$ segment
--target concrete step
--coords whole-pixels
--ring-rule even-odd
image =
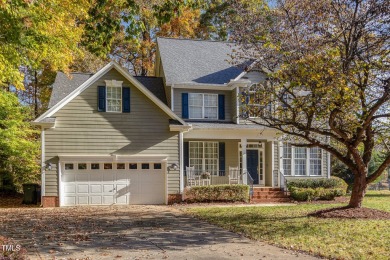
[[[286,193],[282,191],[253,191],[253,194],[265,195],[272,194],[279,194],[283,195]]]
[[[271,194],[267,195],[260,195],[262,196],[256,195],[251,196],[254,198],[260,199],[264,198],[265,199],[280,198],[289,198],[289,196],[285,196],[284,194],[280,195],[281,194]]]
[[[281,191],[281,190],[280,188],[264,187],[253,187],[253,190],[256,191]]]

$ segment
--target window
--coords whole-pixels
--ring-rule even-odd
[[[106,80],[106,112],[122,112],[122,81],[110,80]]]
[[[162,169],[162,167],[161,163],[154,163],[154,169]]]
[[[137,164],[136,163],[133,163],[129,164],[129,169],[137,169]]]
[[[108,170],[112,169],[112,163],[104,163],[104,170]]]
[[[189,107],[189,118],[192,119],[218,119],[218,95],[216,94],[205,94],[193,93],[189,93],[189,99],[188,97]]]
[[[79,163],[78,166],[78,170],[86,170],[87,168],[87,164],[85,163]]]
[[[117,169],[125,169],[125,164],[123,163],[118,163],[117,165]]]
[[[294,147],[295,152],[294,155],[294,165],[295,175],[306,175],[306,159],[307,157],[306,148],[302,147]]]
[[[310,174],[313,175],[320,175],[322,174],[321,167],[321,149],[317,147],[310,149]]]
[[[122,104],[122,88],[117,86],[107,86],[107,112],[121,112]]]
[[[147,163],[142,163],[141,168],[144,169],[149,169],[149,164]]]
[[[91,165],[91,169],[94,170],[99,170],[100,168],[100,167],[99,163],[92,163]]]
[[[65,166],[65,170],[73,170],[74,169],[74,165],[71,163],[66,163]]]
[[[195,173],[208,172],[214,175],[218,175],[219,155],[219,149],[218,142],[189,142],[189,161],[190,167],[195,166]]]
[[[284,175],[291,175],[291,164],[292,164],[291,160],[292,156],[292,152],[291,145],[289,144],[284,144],[283,149],[283,163]]]
[[[298,147],[294,147],[289,144],[285,143],[283,146],[283,163],[284,175],[307,176],[307,175],[314,176],[322,176],[322,150],[317,147],[312,148]]]

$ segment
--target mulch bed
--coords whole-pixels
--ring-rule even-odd
[[[359,219],[386,220],[390,220],[390,212],[383,211],[369,208],[356,208],[340,207],[338,208],[334,208],[321,210],[310,214],[308,215],[311,216],[321,218],[333,218],[354,219]]]

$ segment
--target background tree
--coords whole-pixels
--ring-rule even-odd
[[[78,47],[83,31],[83,27],[77,24],[78,20],[86,16],[89,5],[89,1],[85,0],[78,1],[68,0],[59,0],[45,1],[41,0],[31,1],[16,0],[14,1],[7,1],[1,0],[0,6],[0,85],[7,87],[12,85],[19,89],[23,89],[23,74],[20,70],[21,67],[26,67],[30,70],[38,70],[42,68],[42,65],[49,66],[52,71],[62,70],[67,72],[68,66],[79,52]]]
[[[4,90],[0,90],[0,178],[3,184],[7,184],[9,190],[16,188],[17,191],[21,191],[23,183],[38,182],[39,176],[39,151],[38,132],[32,129],[30,125],[30,114],[29,107],[21,105],[15,93],[7,92]]]
[[[263,107],[246,107],[250,112],[261,116],[258,124],[279,130],[296,147],[319,147],[327,151],[344,163],[354,175],[354,182],[349,207],[361,207],[367,185],[375,180],[390,164],[390,152],[386,151],[381,161],[372,172],[369,172],[369,165],[375,149],[380,145],[389,144],[390,92],[390,62],[389,58],[390,34],[390,6],[386,0],[317,0],[313,1],[303,0],[282,0],[277,2],[276,8],[271,10],[265,5],[260,5],[256,8],[249,8],[239,3],[233,7],[239,12],[240,22],[230,25],[236,28],[233,32],[234,39],[242,45],[242,52],[238,54],[257,58],[257,64],[255,68],[268,73],[269,81],[265,84],[257,86],[258,101]],[[274,106],[273,111],[268,109],[270,103]]]

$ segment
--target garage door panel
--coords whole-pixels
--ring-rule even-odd
[[[97,193],[100,194],[103,192],[102,184],[91,184],[90,187],[90,193],[93,194]]]
[[[114,184],[103,184],[103,193],[106,194],[114,194],[115,190],[114,189]]]
[[[79,196],[81,195],[77,196],[77,204],[80,205],[87,205],[89,204],[89,200],[88,196]]]
[[[64,204],[68,206],[73,206],[77,205],[76,202],[76,196],[71,196],[67,195],[69,196],[65,196],[64,200]]]
[[[101,173],[90,173],[92,174],[88,174],[90,175],[89,180],[91,182],[102,182],[103,177]]]
[[[89,204],[92,205],[102,205],[103,203],[102,196],[100,195],[94,196],[96,195],[93,195],[89,196]]]
[[[102,174],[103,181],[106,182],[114,182],[115,180],[115,174]]]
[[[64,193],[67,194],[72,193],[70,194],[75,194],[76,192],[76,185],[72,183],[73,184],[65,184],[64,187]]]
[[[74,182],[75,180],[75,174],[66,174],[62,176],[62,181],[65,182]]]
[[[78,182],[88,182],[89,180],[89,175],[91,174],[82,173],[78,173],[80,174],[75,174],[75,181]]]
[[[88,195],[89,191],[89,185],[87,184],[77,184],[77,192],[78,194],[83,193],[87,193]]]
[[[102,196],[103,200],[103,204],[106,205],[110,205],[114,204],[114,196],[110,195],[111,196]]]
[[[127,182],[129,178],[129,175],[132,175],[127,172],[117,172],[116,175],[116,181]]]

